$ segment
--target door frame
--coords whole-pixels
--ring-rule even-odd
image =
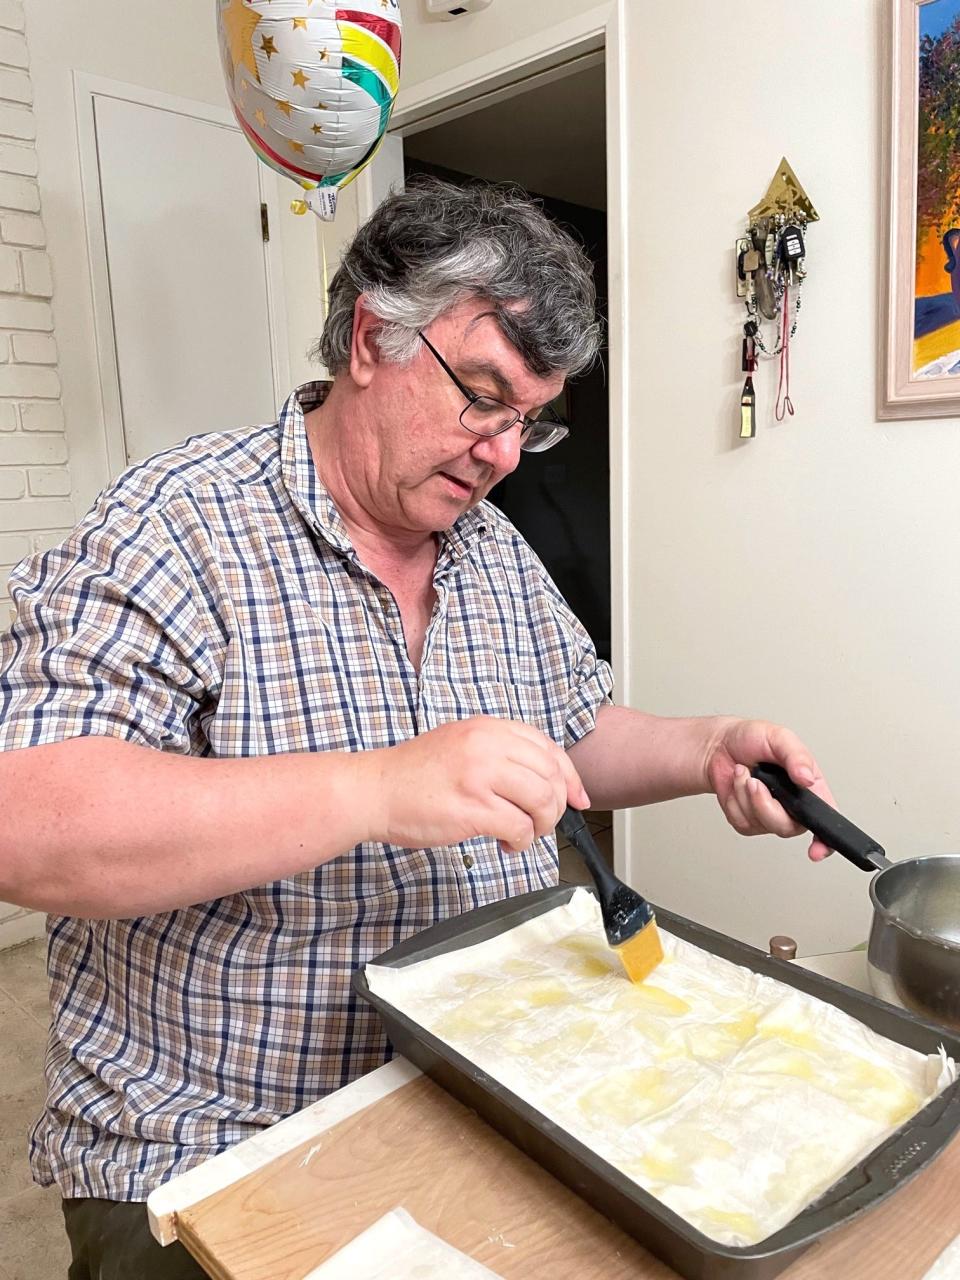
[[[86,247],[91,284],[99,393],[108,475],[115,478],[129,466],[123,424],[115,325],[111,298],[95,117],[96,98],[112,98],[169,111],[241,133],[231,112],[223,108],[76,70],[73,76]],[[289,391],[289,350],[284,305],[284,279],[279,236],[276,232],[263,244],[267,302],[267,315],[275,402],[279,408]],[[274,174],[258,162],[257,169],[260,198],[266,205],[271,228],[280,228],[280,199]]]
[[[626,233],[626,203],[630,189],[625,113],[627,80],[625,32],[628,0],[611,0],[550,28],[399,92],[388,135],[409,136],[591,66],[605,65],[607,208],[609,292],[609,359],[611,623],[612,663],[620,705],[633,706],[630,672],[631,628],[629,529],[633,512],[630,478],[634,464],[630,440],[631,370],[626,358],[632,316],[629,246]],[[383,173],[379,177],[374,164],[366,167],[357,178],[359,222],[364,222],[386,193]],[[615,866],[618,874],[628,878],[632,862],[631,827],[628,810],[614,813]],[[385,168],[397,159],[388,153]]]

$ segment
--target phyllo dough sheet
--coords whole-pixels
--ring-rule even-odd
[[[955,1065],[942,1053],[928,1057],[883,1037],[831,1005],[685,942],[660,929],[666,958],[643,985],[632,985],[606,942],[598,902],[582,888],[567,903],[485,942],[400,968],[366,965],[370,989],[474,1063],[718,1243],[741,1246],[757,1243],[785,1225],[956,1077]]]

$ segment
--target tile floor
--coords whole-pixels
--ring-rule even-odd
[[[35,1186],[31,1181],[26,1158],[27,1131],[41,1109],[43,1098],[42,1062],[45,1045],[48,1014],[44,940],[37,940],[0,952],[0,1194],[0,1280],[65,1280],[68,1260],[58,1193]],[[566,883],[584,883],[590,879],[577,853],[560,839],[560,879]],[[602,852],[612,861],[612,814],[590,811],[588,823]]]
[[[66,1280],[68,1255],[58,1193],[32,1184],[26,1158],[27,1132],[42,1108],[44,1094],[42,1070],[48,1015],[44,940],[37,940],[0,952],[0,1280]]]
[[[577,853],[561,835],[558,839],[558,848],[560,865],[559,874],[561,883],[580,884],[591,884],[591,877],[578,853]],[[613,832],[612,825],[613,817],[611,811],[586,811],[587,824],[593,835],[598,848],[612,868],[613,864]]]

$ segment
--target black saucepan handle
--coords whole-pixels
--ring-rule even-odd
[[[782,767],[768,763],[761,763],[752,768],[751,774],[765,785],[772,795],[795,820],[805,826],[819,839],[861,869],[870,872],[883,869],[891,865],[879,843],[865,833],[811,791],[794,783]]]

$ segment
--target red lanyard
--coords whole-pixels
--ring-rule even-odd
[[[790,381],[789,348],[790,337],[789,322],[789,285],[785,280],[783,296],[782,339],[780,358],[780,377],[778,387],[775,415],[777,422],[782,421],[787,413],[794,416],[794,408],[790,395]],[[781,393],[785,388],[785,393],[781,402]]]

